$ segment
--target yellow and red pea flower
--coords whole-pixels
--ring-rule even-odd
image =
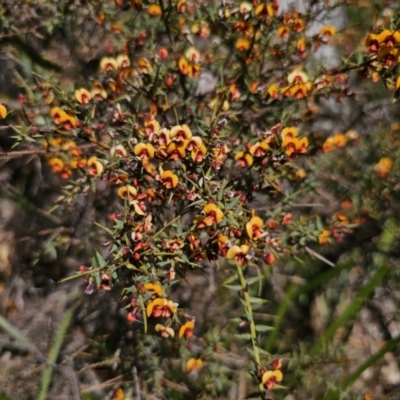
[[[145,121],[144,125],[144,129],[147,136],[150,136],[160,131],[160,125],[158,121],[156,119],[152,118],[150,119]]]
[[[147,317],[153,316],[154,317],[159,317],[168,318],[177,311],[177,304],[172,302],[172,301],[162,298],[158,298],[153,300],[147,305],[146,309]]]
[[[395,30],[396,31],[393,31],[385,29],[377,36],[377,40],[380,47],[384,45],[387,47],[393,47],[399,44],[400,44],[400,32]]]
[[[155,151],[153,145],[150,143],[139,143],[135,146],[134,151],[135,155],[141,159],[142,160],[146,160],[154,157]]]
[[[187,150],[191,151],[191,156],[193,161],[196,162],[202,162],[204,159],[207,152],[207,150],[201,138],[197,136],[193,136],[187,143],[187,147],[186,145]]]
[[[171,253],[175,252],[175,250],[178,250],[184,247],[185,245],[184,241],[180,239],[170,239],[172,240],[168,240],[165,242],[165,246]]]
[[[114,146],[110,148],[110,153],[111,157],[113,157],[115,156],[119,158],[127,157],[128,156],[128,152],[125,147],[121,144],[116,145],[118,146]]]
[[[388,157],[384,157],[379,160],[379,161],[374,167],[374,171],[378,173],[381,178],[385,179],[389,174],[393,166],[393,160]]]
[[[198,76],[200,72],[200,64],[199,66],[200,58],[200,53],[195,47],[191,47],[186,50],[185,55],[181,57],[178,61],[178,66],[181,74],[186,75],[190,77]]]
[[[189,373],[193,371],[201,369],[203,366],[203,361],[200,359],[190,358],[186,363],[185,369],[186,373]]]
[[[381,62],[383,66],[388,67],[392,67],[394,64],[399,62],[400,58],[400,53],[398,49],[396,48],[390,47],[386,47],[380,49],[377,56],[377,60]]]
[[[98,287],[99,291],[101,289],[109,291],[110,289],[111,291],[111,284],[112,278],[111,280],[111,275],[108,273],[103,272],[101,276],[101,281],[99,286]]]
[[[191,27],[191,32],[196,35],[202,38],[205,38],[209,36],[211,32],[211,28],[209,24],[208,23],[204,21],[199,21],[201,22],[194,23]]]
[[[0,119],[5,119],[7,115],[7,109],[5,105],[1,104],[0,105]]]
[[[277,99],[279,96],[279,94],[278,85],[274,83],[269,86],[267,90],[268,95],[273,99]]]
[[[248,254],[251,246],[243,244],[245,245],[237,246],[237,245],[230,247],[227,253],[227,259],[235,259],[235,263],[239,266],[243,266],[247,265],[248,261]]]
[[[235,156],[235,160],[236,160],[238,165],[242,167],[248,167],[252,165],[254,160],[251,154],[246,152],[240,151]]]
[[[262,383],[267,389],[271,389],[275,387],[277,383],[281,382],[283,380],[283,376],[282,372],[278,369],[272,371],[270,370],[265,371],[262,376]]]
[[[330,45],[332,36],[336,34],[336,27],[332,25],[325,25],[324,28],[323,26],[319,32],[319,36],[323,38],[326,42],[328,45],[329,43]]]
[[[302,137],[304,138],[299,139],[295,137],[288,137],[282,141],[281,147],[285,149],[285,154],[289,157],[296,153],[305,153],[307,150],[309,144],[308,139],[307,137]]]
[[[58,107],[53,107],[50,112],[51,117],[52,115],[53,121],[56,125],[57,125],[61,123],[63,118],[65,117],[66,113],[64,110]]]
[[[78,102],[85,105],[89,103],[92,98],[92,96],[90,92],[84,88],[80,88],[80,89],[75,90],[75,97]]]
[[[116,60],[118,67],[124,69],[122,68],[127,68],[131,65],[129,57],[125,54],[121,54],[117,56]]]
[[[264,224],[264,222],[260,217],[256,216],[252,216],[252,217],[249,222],[246,223],[246,231],[250,239],[254,240],[258,240],[262,235],[264,232],[261,228]]]
[[[91,91],[92,98],[95,99],[100,100],[104,100],[108,98],[107,93],[104,88],[99,82],[95,82]]]
[[[142,59],[138,60],[137,65],[138,68],[140,73],[145,74],[150,74],[153,70],[153,68],[150,62],[145,58],[140,58]]]
[[[148,292],[154,292],[158,297],[162,297],[163,295],[163,290],[162,286],[157,283],[144,283],[140,288],[141,291]]]
[[[47,162],[51,169],[53,173],[61,173],[64,167],[64,163],[60,158],[56,157],[51,157]]]
[[[319,244],[323,245],[329,243],[329,239],[331,235],[331,234],[330,230],[323,230],[323,232],[318,236],[318,240]]]
[[[171,141],[174,141],[180,143],[184,142],[191,139],[193,135],[188,125],[184,124],[182,126],[178,125],[171,128],[169,133],[169,137]]]
[[[238,38],[235,44],[235,48],[240,52],[242,52],[248,50],[249,50],[251,43],[249,39],[245,38]]]
[[[102,164],[98,161],[97,157],[93,156],[87,162],[87,166],[89,167],[88,172],[90,175],[94,176],[98,176],[103,172],[104,168]]]
[[[269,148],[269,144],[265,141],[261,141],[263,142],[258,142],[251,146],[249,149],[250,154],[255,157],[261,157],[265,156],[266,152]]]
[[[117,61],[115,58],[107,57],[103,57],[100,61],[100,67],[103,72],[106,73],[113,70],[117,70],[119,66]]]
[[[161,16],[162,12],[162,10],[159,4],[155,3],[150,3],[148,8],[147,11],[150,16]]]
[[[134,187],[130,185],[124,185],[119,188],[117,192],[119,196],[125,200],[130,201],[134,200],[136,198],[137,194],[137,189]]]
[[[186,154],[185,150],[186,148],[186,142],[172,142],[166,147],[166,152],[170,159],[177,161],[177,160],[185,158]],[[158,151],[161,149],[159,147]]]
[[[160,332],[160,334],[163,338],[174,337],[175,333],[173,329],[169,327],[167,327],[161,324],[156,324],[155,328],[156,332]]]
[[[207,215],[205,216],[202,222],[207,226],[212,226],[214,223],[219,224],[223,219],[224,215],[221,209],[217,207],[214,203],[209,203],[204,207],[203,212]]]
[[[168,189],[170,189],[175,188],[178,184],[179,180],[178,176],[173,173],[172,171],[168,170],[162,172],[159,178],[163,185]]]
[[[184,337],[188,339],[192,337],[193,335],[193,330],[195,325],[193,321],[188,321],[180,327],[179,334],[179,338],[180,338]]]
[[[277,14],[278,10],[278,4],[277,0],[274,0],[270,2],[263,2],[260,4],[255,8],[255,15],[261,18],[271,17]]]

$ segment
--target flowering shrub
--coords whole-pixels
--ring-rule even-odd
[[[307,252],[319,255],[309,247],[313,244],[339,243],[363,221],[359,216],[337,211],[324,218],[310,213],[309,208],[298,205],[313,185],[313,154],[333,152],[359,139],[353,131],[332,134],[322,143],[314,125],[321,100],[354,97],[349,85],[349,72],[355,70],[362,76],[375,81],[380,78],[397,91],[400,86],[395,70],[399,62],[400,34],[396,27],[369,34],[365,44],[365,54],[355,62],[329,69],[312,56],[323,46],[334,43],[341,34],[327,21],[317,33],[313,33],[319,9],[328,14],[342,4],[322,1],[310,2],[302,12],[296,10],[280,11],[276,1],[238,3],[227,1],[206,4],[182,0],[169,2],[117,1],[81,5],[77,13],[95,22],[104,35],[108,54],[99,60],[99,69],[84,85],[77,87],[64,86],[53,77],[35,74],[36,81],[21,100],[27,110],[24,120],[5,104],[0,105],[0,119],[13,130],[16,142],[38,150],[50,170],[66,182],[54,208],[74,207],[77,196],[96,190],[100,183],[107,184],[118,201],[108,222],[96,223],[101,250],[96,251],[92,261],[71,277],[84,279],[86,292],[120,290],[121,307],[126,308],[126,322],[152,337],[145,340],[160,340],[173,342],[164,357],[182,357],[184,373],[196,377],[206,369],[205,387],[192,383],[192,391],[200,398],[215,398],[229,386],[226,380],[219,386],[209,383],[220,362],[218,339],[206,336],[204,327],[198,329],[195,317],[174,300],[174,283],[193,271],[229,269],[229,279],[217,282],[240,299],[244,314],[234,318],[237,339],[249,346],[250,362],[246,367],[254,377],[254,397],[285,385],[282,358],[265,351],[265,333],[272,329],[254,315],[268,299],[259,295],[252,285],[264,280],[253,272],[272,265],[284,256],[296,258]],[[372,169],[383,179],[387,178],[394,162],[383,156]],[[144,374],[156,392],[171,387],[162,379]],[[188,350],[201,340],[203,332],[202,350]],[[219,374],[229,376],[230,372],[220,369]]]

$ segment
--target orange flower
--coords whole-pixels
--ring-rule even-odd
[[[66,114],[65,111],[58,107],[53,107],[50,112],[50,114],[52,117],[55,124],[57,125],[61,123]]]
[[[59,158],[55,157],[52,157],[47,161],[53,173],[59,173],[63,170],[64,166],[64,162]]]
[[[184,337],[188,339],[193,336],[193,334],[192,330],[193,330],[195,325],[193,321],[189,321],[180,327],[179,334],[179,338],[180,338]]]
[[[391,158],[387,157],[384,157],[380,159],[380,160],[374,167],[374,171],[378,173],[379,174],[381,178],[386,178],[391,170],[393,166],[393,162]]]
[[[101,100],[105,100],[107,97],[107,93],[103,87],[99,82],[95,82],[97,83],[94,83],[93,88],[91,91],[92,98]]]
[[[127,157],[128,153],[124,146],[121,144],[119,144],[119,145],[111,147],[110,152],[111,157],[115,157],[113,156],[120,157]]]
[[[167,149],[167,153],[171,159],[176,161],[180,159],[185,157],[186,154],[185,151],[186,146],[184,142],[180,143],[175,143],[173,142],[168,145]]]
[[[88,173],[93,176],[98,176],[103,172],[104,168],[102,164],[98,161],[97,157],[93,156],[88,160],[87,164],[89,168]]]
[[[75,90],[75,97],[77,101],[81,104],[88,104],[92,97],[92,95],[86,89],[82,88],[80,89]]]
[[[192,138],[192,133],[188,125],[185,124],[181,126],[180,125],[172,127],[169,135],[171,140],[175,141],[176,142],[183,142]]]
[[[282,141],[281,147],[285,149],[285,153],[288,157],[292,156],[296,152],[300,153],[304,153],[307,151],[308,145],[308,138],[304,137],[300,139],[293,137],[288,137]]]
[[[238,165],[242,167],[251,166],[253,163],[253,158],[251,154],[240,151],[242,152],[238,152],[235,156],[235,160],[236,160]]]
[[[201,138],[197,136],[193,136],[188,142],[186,147],[191,153],[192,160],[195,162],[199,162],[203,161],[204,157],[207,152],[207,150]]]
[[[264,224],[263,220],[259,217],[255,216],[254,215],[246,225],[246,230],[248,235],[250,239],[257,240],[260,238],[263,233],[263,231],[261,228]]]
[[[387,47],[392,47],[400,43],[400,32],[398,31],[383,30],[377,37],[377,40],[379,44],[380,45],[384,44]]]
[[[176,7],[177,7],[178,12],[182,13],[185,12],[186,7],[187,3],[187,0],[178,0]]]
[[[211,30],[210,26],[207,22],[203,21],[201,21],[201,22],[193,24],[191,27],[191,32],[196,35],[202,38],[205,38],[209,36],[211,32]]]
[[[250,246],[246,245],[241,245],[240,247],[236,245],[230,248],[227,253],[227,258],[230,259],[235,259],[236,264],[239,266],[243,266],[247,265],[248,261],[248,260],[247,256],[250,249]]]
[[[262,3],[257,6],[255,10],[255,15],[261,18],[271,17],[277,13],[278,8],[275,0],[273,4],[269,2]]]
[[[130,66],[130,61],[129,57],[125,54],[121,54],[117,56],[116,60],[119,68],[126,68]]]
[[[290,31],[290,27],[287,25],[282,25],[278,27],[277,34],[278,36],[286,39],[289,35]]]
[[[272,389],[275,385],[283,380],[283,375],[281,371],[277,369],[273,371],[267,370],[262,376],[262,382],[265,387],[269,389]]]
[[[148,304],[146,309],[147,317],[153,316],[154,317],[161,317],[168,318],[177,311],[177,304],[172,302],[172,301],[162,298],[157,298]]]
[[[147,59],[143,58],[137,62],[138,70],[143,74],[150,74],[153,70],[153,69],[150,62]]]
[[[162,14],[162,10],[160,6],[161,5],[159,5],[155,3],[151,3],[148,8],[147,10],[149,15],[154,16],[160,16]]]
[[[319,36],[324,38],[327,43],[330,44],[332,36],[336,33],[336,28],[332,25],[325,25],[319,32]]]
[[[209,203],[204,207],[203,211],[206,215],[207,216],[203,219],[203,223],[207,226],[211,226],[215,223],[219,224],[223,219],[224,215],[222,211],[214,204],[213,203]]]
[[[192,358],[187,361],[185,370],[188,374],[189,373],[195,370],[201,369],[203,366],[203,361],[200,359],[199,359]]]
[[[191,77],[198,76],[200,72],[200,67],[198,63],[199,61],[200,53],[194,48],[190,48],[185,52],[185,57],[181,57],[178,61],[178,66],[181,73],[181,74],[186,75],[191,78]]]
[[[0,119],[5,119],[7,115],[7,109],[4,105],[0,104]]]
[[[128,201],[134,200],[136,198],[137,194],[137,189],[130,185],[126,185],[121,187],[120,187],[117,192],[120,197]]]
[[[140,289],[146,292],[154,292],[157,296],[162,297],[163,293],[163,290],[161,286],[157,283],[145,283]]]
[[[150,134],[158,133],[160,130],[160,126],[159,122],[155,119],[149,119],[151,120],[146,120],[144,125],[145,127],[145,131],[147,135],[152,135]]]
[[[378,61],[382,61],[383,65],[387,67],[391,67],[395,63],[399,62],[400,57],[400,53],[398,49],[390,47],[386,47],[379,50],[377,58]]]
[[[251,146],[249,150],[250,154],[251,154],[256,157],[261,157],[265,156],[266,152],[269,148],[269,146],[267,142],[265,141],[261,141],[263,142],[258,142],[252,146]]]
[[[282,225],[288,225],[292,223],[292,219],[293,215],[292,213],[288,213],[284,215],[282,219]]]
[[[154,147],[149,143],[143,144],[145,143],[139,143],[135,146],[134,151],[135,155],[142,159],[142,160],[152,158],[154,157]]]
[[[184,247],[185,245],[184,241],[180,239],[170,239],[172,240],[167,240],[165,243],[166,248],[171,252],[175,252],[175,250],[178,250]]]
[[[194,46],[190,47],[185,51],[185,56],[188,61],[194,64],[195,64],[199,63],[200,59],[200,53]]]
[[[246,38],[239,38],[236,42],[235,47],[237,50],[241,52],[249,49],[251,44],[249,40]]]
[[[268,95],[272,98],[275,99],[279,97],[279,93],[277,84],[272,84],[268,87],[267,91]]]
[[[158,144],[162,146],[168,145],[170,142],[170,132],[167,128],[163,128],[157,132],[153,132],[150,137],[150,139],[152,142],[153,143]]]
[[[324,230],[318,237],[318,242],[323,245],[329,243],[329,237],[331,236],[331,232],[328,230]]]
[[[304,57],[304,54],[306,50],[306,39],[305,37],[301,37],[297,42],[296,47],[297,51]]]
[[[285,140],[287,138],[294,138],[298,136],[298,131],[296,127],[292,126],[291,127],[287,127],[283,129],[282,130],[281,134],[282,140]]]
[[[100,61],[100,67],[102,71],[106,73],[107,72],[118,69],[118,63],[116,59],[108,57],[103,57]]]
[[[173,173],[172,171],[168,170],[169,171],[164,171],[161,173],[160,180],[164,186],[168,189],[171,189],[176,187],[178,183],[178,176]]]
[[[288,80],[289,86],[282,88],[282,93],[286,96],[293,96],[299,99],[307,96],[312,89],[313,85],[309,80],[308,76],[303,72],[299,69],[295,69],[295,70],[291,72],[288,76]]]
[[[175,333],[172,328],[164,326],[165,325],[160,324],[156,324],[155,328],[156,332],[160,332],[160,333],[163,338],[174,337]]]
[[[66,130],[71,130],[71,129],[76,127],[77,125],[77,123],[76,118],[66,113],[64,113],[61,117],[60,123],[63,123]]]

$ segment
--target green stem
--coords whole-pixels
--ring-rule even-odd
[[[248,290],[248,286],[246,281],[241,267],[236,264],[237,269],[237,273],[239,278],[243,294],[243,297],[246,304],[246,308],[248,321],[250,325],[250,333],[253,351],[254,356],[254,360],[257,365],[261,365],[259,350],[257,343],[257,338],[256,329],[253,316],[253,312],[249,294]],[[259,388],[261,394],[265,392],[263,384],[259,382]]]

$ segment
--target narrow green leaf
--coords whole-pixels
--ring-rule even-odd
[[[114,236],[114,233],[108,228],[100,224],[101,223],[94,222],[94,224],[106,232],[111,236]]]
[[[274,328],[270,326],[264,325],[255,325],[256,331],[259,332],[265,332],[273,330]]]
[[[245,333],[241,334],[235,334],[234,336],[239,339],[244,340],[251,340],[251,336],[250,333]]]

